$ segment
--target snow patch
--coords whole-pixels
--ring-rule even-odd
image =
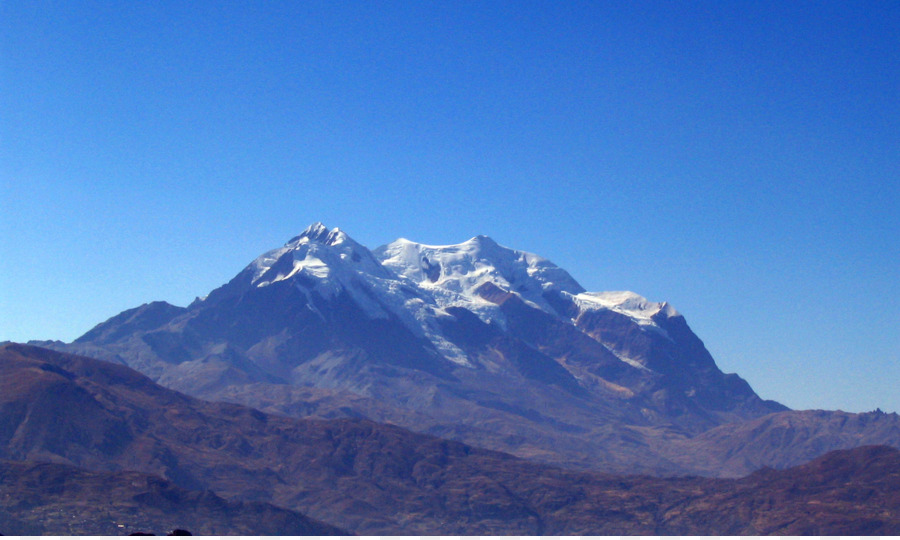
[[[630,291],[610,291],[608,292],[585,292],[575,295],[575,300],[585,309],[594,309],[603,308],[615,311],[636,319],[649,319],[662,311],[666,317],[679,316],[678,312],[666,302],[659,303],[650,301],[643,297]]]
[[[584,292],[571,297],[583,311],[591,311],[604,309],[616,312],[626,316],[645,329],[659,332],[667,338],[671,339],[666,331],[657,324],[652,318],[661,312],[667,318],[675,317],[680,315],[673,307],[666,302],[659,303],[650,301],[643,297],[630,291],[610,291],[608,292]]]

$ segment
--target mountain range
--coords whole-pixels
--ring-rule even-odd
[[[283,246],[260,255],[226,284],[183,308],[157,301],[128,310],[100,324],[72,343],[38,342],[34,344],[128,365],[166,387],[204,399],[248,405],[263,411],[302,418],[362,418],[566,468],[669,475],[743,476],[759,468],[796,466],[829,450],[868,444],[900,445],[900,424],[896,415],[795,411],[759,397],[739,375],[722,373],[703,344],[672,305],[650,301],[632,292],[588,292],[564,270],[540,256],[502,246],[483,235],[455,245],[431,246],[402,239],[370,251],[341,230],[315,223]]]

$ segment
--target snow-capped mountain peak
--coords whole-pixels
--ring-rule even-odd
[[[390,273],[373,257],[371,252],[338,228],[329,229],[320,222],[316,222],[288,242],[281,248],[269,251],[256,259],[250,266],[253,271],[252,283],[259,288],[298,275],[305,275],[312,278],[327,279],[335,277],[337,273],[364,273],[387,278]]]
[[[314,222],[300,234],[289,241],[286,245],[298,244],[303,241],[310,242],[316,242],[325,243],[326,238],[332,232],[321,222]]]
[[[285,247],[297,247],[304,244],[313,243],[322,244],[328,246],[337,246],[342,244],[346,244],[364,249],[366,249],[351,238],[343,231],[339,228],[328,229],[322,222],[315,222],[306,229],[299,235],[293,238],[285,244]]]

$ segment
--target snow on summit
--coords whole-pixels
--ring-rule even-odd
[[[253,284],[260,287],[301,274],[320,279],[329,279],[344,266],[352,266],[354,271],[387,277],[387,273],[378,261],[373,258],[369,250],[356,242],[340,229],[336,228],[330,230],[318,221],[311,225],[301,234],[293,238],[282,247],[268,252],[256,259],[251,265],[254,270]],[[284,256],[291,253],[291,259],[288,263]],[[278,266],[277,271],[271,271]]]
[[[318,221],[280,248],[264,253],[248,266],[250,287],[265,287],[288,280],[307,295],[310,309],[316,310],[314,296],[329,299],[346,292],[372,318],[396,317],[417,335],[426,338],[446,357],[460,364],[469,364],[465,354],[442,337],[440,318],[451,317],[445,309],[453,307],[466,308],[485,322],[505,326],[506,318],[499,305],[482,296],[483,286],[488,284],[518,296],[528,305],[568,321],[549,304],[545,293],[553,293],[569,299],[583,311],[610,310],[627,316],[644,328],[660,331],[653,319],[658,312],[674,317],[678,313],[666,303],[654,303],[632,292],[588,292],[566,271],[539,255],[502,246],[487,236],[479,235],[459,244],[431,245],[418,243],[402,238],[371,251],[354,240],[339,228],[330,229]]]
[[[493,304],[481,298],[477,291],[486,283],[491,283],[504,290],[515,293],[528,303],[550,313],[556,313],[543,297],[545,291],[554,290],[575,295],[585,290],[565,271],[548,260],[534,254],[503,247],[487,236],[477,236],[460,244],[439,246],[422,244],[402,239],[377,249],[375,253],[385,267],[415,283],[419,287],[433,292],[438,303],[443,307],[457,306],[469,308],[481,315],[486,314],[486,307]]]

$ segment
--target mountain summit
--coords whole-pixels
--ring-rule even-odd
[[[786,409],[782,405],[760,399],[742,378],[722,373],[681,315],[667,303],[656,303],[630,292],[588,292],[566,271],[538,255],[505,247],[483,235],[459,244],[436,246],[401,239],[371,251],[339,229],[315,223],[281,247],[263,253],[227,283],[184,309],[159,302],[129,310],[99,325],[64,349],[127,364],[166,386],[209,399],[228,400],[296,416],[361,416],[561,465],[653,472],[691,472],[662,455],[649,440],[690,437],[727,422],[745,420]]]

